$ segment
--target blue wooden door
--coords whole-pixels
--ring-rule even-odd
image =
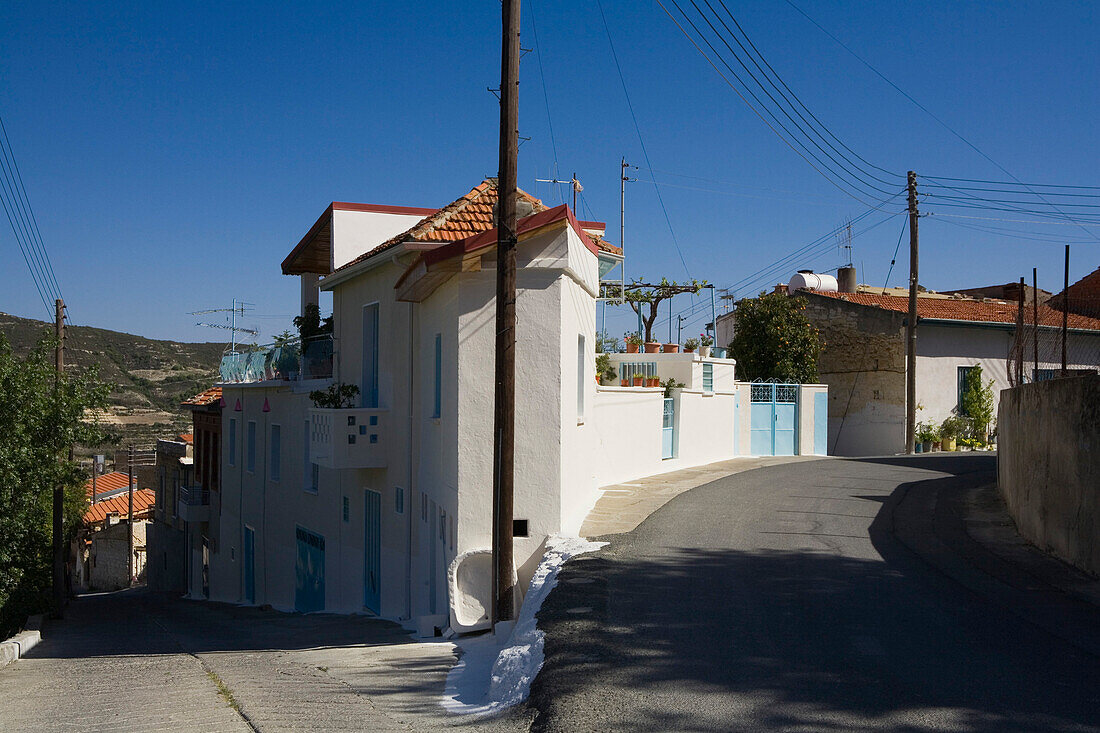
[[[669,459],[674,457],[675,451],[675,398],[665,398],[663,402],[662,435],[662,459]]]
[[[814,394],[814,453],[817,455],[827,455],[828,429],[828,394],[820,391]]]
[[[377,492],[370,490],[365,490],[364,549],[364,606],[375,613],[380,613],[380,551],[381,495]]]
[[[325,537],[298,526],[296,532],[297,547],[296,564],[295,609],[300,612],[323,611],[325,604]]]
[[[255,570],[254,547],[254,531],[252,527],[244,526],[243,545],[244,597],[246,603],[255,604]]]
[[[782,456],[788,456],[797,454],[798,439],[797,435],[798,427],[797,408],[799,389],[799,385],[785,384],[773,384],[775,404],[775,417],[774,422],[775,430],[773,455]]]
[[[751,453],[758,456],[781,455],[796,455],[798,446],[798,401],[799,385],[791,384],[756,383],[751,386],[750,399],[750,442]]]

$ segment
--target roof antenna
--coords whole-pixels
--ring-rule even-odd
[[[229,324],[221,324],[202,322],[197,322],[196,325],[206,327],[229,330],[231,331],[231,353],[237,353],[237,332],[246,333],[254,336],[258,335],[258,330],[236,325],[236,318],[238,314],[244,317],[246,310],[254,309],[254,304],[238,300],[234,298],[230,310],[226,308],[202,310],[190,313],[190,315],[196,315],[214,313],[231,313],[228,318]]]

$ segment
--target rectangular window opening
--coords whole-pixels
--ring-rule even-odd
[[[230,418],[228,436],[228,465],[232,466],[236,466],[236,444],[237,422],[235,418]]]
[[[280,480],[281,472],[281,426],[276,424],[271,426],[270,447],[270,477],[272,481],[277,482]]]
[[[578,339],[577,380],[577,417],[578,421],[583,421],[585,413],[585,397],[586,389],[585,378],[587,355],[585,347],[586,345],[586,339],[584,334],[579,334]]]
[[[395,487],[394,492],[394,508],[396,514],[404,514],[404,489],[401,487]]]
[[[256,459],[256,421],[248,421],[247,425],[246,442],[246,470],[251,473],[255,471]]]
[[[433,409],[432,418],[439,418],[441,414],[442,371],[442,343],[441,334],[437,333],[434,338],[434,380],[433,403]]]
[[[528,519],[513,519],[513,536],[524,538],[528,537]]]
[[[702,368],[703,374],[703,391],[708,393],[713,392],[713,364],[709,363],[704,363]]]

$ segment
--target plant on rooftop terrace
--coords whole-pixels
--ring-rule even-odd
[[[354,407],[356,399],[360,392],[359,388],[354,384],[333,383],[325,390],[315,390],[310,392],[309,397],[316,408],[345,409]]]
[[[635,312],[641,315],[644,328],[645,342],[655,343],[652,333],[653,327],[658,315],[658,310],[660,303],[681,293],[697,293],[708,284],[706,280],[702,281],[693,280],[689,283],[679,283],[662,278],[660,283],[647,283],[638,279],[633,280],[631,284],[626,287],[626,301]]]
[[[25,358],[16,357],[6,339],[0,334],[0,420],[0,524],[0,639],[9,637],[24,622],[27,615],[49,610],[52,560],[52,497],[55,486],[64,489],[63,528],[66,548],[79,527],[86,503],[83,487],[86,476],[79,464],[69,458],[71,446],[98,447],[114,439],[93,416],[106,409],[112,386],[99,380],[96,368],[84,370],[68,369],[59,379],[55,372],[54,341],[44,336]]]
[[[668,398],[672,397],[672,390],[683,388],[685,384],[676,380],[672,377],[669,378],[659,384],[664,388],[664,397]]]
[[[613,381],[616,377],[616,371],[611,364],[610,356],[606,353],[597,353],[595,362],[597,381]]]
[[[735,335],[729,346],[729,356],[737,361],[738,378],[745,381],[776,379],[783,382],[802,383],[815,383],[818,378],[817,363],[821,348],[819,335],[804,313],[805,304],[801,298],[793,298],[783,294],[769,294],[740,301],[735,312]]]

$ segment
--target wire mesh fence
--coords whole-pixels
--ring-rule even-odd
[[[1072,288],[1067,298],[1062,293],[1038,304],[1029,299],[1017,312],[1016,325],[1008,356],[1008,375],[1010,384],[1014,386],[1066,376],[1075,376],[1100,372],[1100,296],[1073,295]]]

